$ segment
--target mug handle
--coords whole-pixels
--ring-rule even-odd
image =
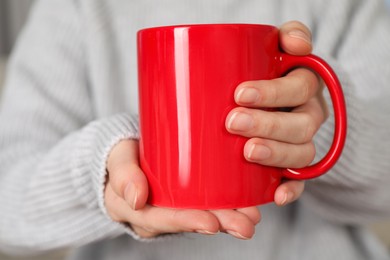
[[[331,67],[322,59],[315,55],[299,56],[295,56],[284,53],[281,53],[280,58],[280,65],[281,73],[285,74],[290,70],[297,67],[306,67],[312,69],[319,74],[324,81],[329,91],[333,106],[335,121],[335,127],[333,141],[328,153],[318,162],[310,166],[298,169],[283,169],[282,173],[285,178],[301,180],[315,178],[325,173],[332,168],[339,158],[342,152],[345,143],[347,131],[347,117],[344,97],[339,79]]]

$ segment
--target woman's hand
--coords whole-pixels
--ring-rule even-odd
[[[208,235],[217,234],[219,231],[228,233],[240,239],[248,239],[253,236],[255,225],[259,222],[261,217],[259,210],[255,207],[246,208],[234,210],[216,210],[212,211],[198,210],[189,210],[169,209],[156,207],[146,204],[148,196],[148,185],[146,177],[139,166],[138,157],[138,141],[134,140],[124,140],[117,144],[110,153],[107,163],[107,168],[108,174],[105,192],[105,204],[109,215],[114,221],[127,223],[139,237],[148,238],[167,233],[195,232]]]
[[[235,101],[240,106],[232,110],[226,118],[226,128],[230,133],[244,136],[250,138],[244,148],[244,156],[249,161],[269,166],[288,168],[299,168],[307,166],[313,161],[315,154],[315,148],[313,142],[313,137],[328,115],[327,106],[322,95],[323,88],[316,74],[306,68],[299,68],[292,71],[283,77],[271,80],[263,80],[244,82],[238,86],[235,92]],[[283,25],[280,29],[280,43],[283,50],[291,55],[309,55],[312,49],[310,30],[298,22],[290,22]],[[276,190],[274,200],[277,205],[284,205],[297,199],[304,190],[304,181],[285,181]],[[259,108],[293,108],[290,112],[265,111]]]

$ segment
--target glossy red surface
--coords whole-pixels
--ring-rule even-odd
[[[303,57],[295,57],[280,53],[278,45],[278,29],[272,26],[233,24],[222,24],[218,25],[190,25],[163,27],[141,30],[138,34],[140,117],[141,138],[140,143],[140,163],[149,181],[150,189],[149,203],[163,207],[208,209],[227,208],[236,208],[262,204],[273,201],[274,191],[284,176],[300,179],[315,177],[326,172],[336,161],[341,152],[345,137],[346,125],[345,107],[341,90],[337,78],[328,66],[322,61],[313,56]],[[230,110],[236,106],[233,94],[238,84],[244,81],[277,78],[294,66],[309,66],[316,70],[329,83],[338,118],[334,144],[329,155],[318,164],[305,170],[289,170],[263,166],[245,161],[243,154],[243,148],[247,138],[229,134],[225,128],[225,119]]]

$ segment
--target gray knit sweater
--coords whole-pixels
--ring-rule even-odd
[[[70,257],[76,259],[269,259],[326,260],[390,259],[385,250],[363,226],[390,214],[390,118],[390,19],[381,0],[171,0],[163,1],[141,0],[46,0],[38,2],[15,49],[8,69],[0,116],[0,249],[16,254],[25,254],[60,248],[75,248]],[[341,79],[346,97],[349,116],[348,138],[344,154],[333,170],[321,178],[307,182],[305,193],[297,203],[284,207],[277,207],[272,204],[261,206],[263,218],[252,241],[240,241],[223,234],[207,237],[196,234],[186,234],[145,242],[121,225],[110,220],[106,213],[103,200],[106,158],[113,145],[123,138],[138,138],[137,107],[137,82],[135,42],[136,31],[143,27],[183,23],[208,23],[227,22],[280,24],[293,19],[300,20],[309,26],[313,33],[316,53],[331,63]],[[316,137],[317,157],[323,156],[332,140],[333,121],[331,117],[323,126]]]

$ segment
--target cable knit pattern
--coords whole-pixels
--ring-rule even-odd
[[[390,20],[382,0],[245,0],[175,0],[163,1],[95,0],[39,0],[35,7],[11,57],[0,112],[0,249],[15,254],[35,253],[58,248],[75,248],[70,259],[206,259],[304,259],[328,260],[389,259],[386,251],[364,227],[368,223],[390,215],[390,202],[390,140],[388,136],[390,105],[390,65]],[[114,222],[107,216],[103,196],[107,157],[114,145],[122,139],[138,138],[138,115],[136,53],[136,32],[139,28],[161,25],[189,23],[265,23],[279,25],[289,20],[300,20],[309,26],[313,33],[314,52],[329,62],[340,77],[345,93],[349,118],[348,138],[344,152],[338,164],[326,175],[307,182],[305,193],[299,201],[282,208],[270,204],[261,206],[263,218],[252,241],[241,241],[222,235],[206,237],[194,234],[174,236],[150,243],[146,243],[125,226]],[[334,125],[332,115],[316,136],[317,160],[325,154],[332,140]]]

